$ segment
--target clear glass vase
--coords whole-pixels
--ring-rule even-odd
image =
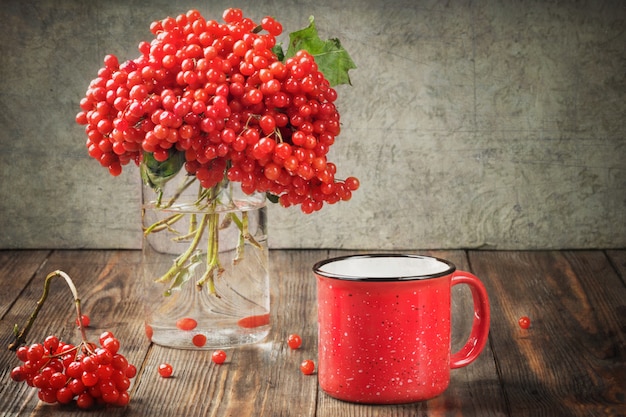
[[[243,193],[239,184],[225,181],[210,189],[201,188],[196,178],[187,175],[182,171],[158,187],[144,180],[142,215],[144,235],[142,254],[143,280],[142,295],[145,306],[145,325],[147,337],[158,345],[186,349],[215,349],[253,343],[263,340],[270,331],[270,292],[268,270],[269,256],[267,242],[267,225],[265,195],[258,193],[250,195]]]

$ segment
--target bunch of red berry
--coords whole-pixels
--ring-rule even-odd
[[[106,331],[99,337],[100,347],[90,343],[84,342],[77,346],[60,342],[57,336],[48,336],[43,344],[39,343],[19,347],[16,352],[17,357],[22,363],[11,371],[11,378],[17,382],[25,381],[29,386],[37,388],[40,400],[49,403],[69,404],[74,401],[79,408],[87,409],[99,404],[123,406],[127,405],[130,399],[128,392],[131,382],[137,371],[134,365],[128,363],[127,359],[118,352],[120,344],[111,332]]]
[[[184,154],[185,170],[197,178],[204,188],[211,188],[225,179],[240,183],[244,192],[265,192],[278,197],[283,206],[300,205],[305,214],[321,209],[322,205],[349,199],[360,183],[353,176],[341,181],[335,178],[337,167],[325,157],[340,131],[339,114],[335,105],[337,93],[320,71],[312,55],[302,50],[282,62],[275,52],[276,38],[282,31],[282,25],[273,18],[265,16],[258,25],[238,9],[230,8],[223,13],[224,23],[205,19],[197,10],[151,23],[151,32],[156,36],[152,41],[139,43],[140,57],[120,64],[114,55],[107,55],[97,77],[90,84],[75,121],[86,126],[88,154],[96,159],[114,175],[120,175],[123,166],[131,161],[140,162],[146,153],[161,163]]]

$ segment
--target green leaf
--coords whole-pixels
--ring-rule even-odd
[[[145,183],[155,190],[160,191],[166,182],[177,174],[185,163],[185,153],[174,150],[171,151],[167,160],[160,162],[155,159],[152,153],[144,152],[141,167],[141,175],[144,182]]]
[[[285,54],[282,47],[282,44],[279,43],[279,44],[274,45],[273,49],[272,47],[272,52],[275,54],[279,61],[284,62]]]
[[[313,15],[309,19],[310,23],[308,27],[291,33],[289,45],[285,58],[293,57],[300,50],[305,50],[314,56],[317,65],[320,72],[322,72],[331,85],[334,86],[341,84],[351,84],[348,71],[357,68],[349,55],[338,39],[334,38],[324,41],[320,39],[315,24]]]
[[[180,290],[185,283],[193,276],[195,270],[202,262],[202,258],[200,252],[196,251],[191,257],[186,265],[179,270],[174,277],[173,281],[168,289],[164,292],[163,296],[169,296],[175,291]],[[175,266],[179,259],[176,259],[174,262]]]
[[[267,198],[270,202],[275,204],[279,202],[279,197],[276,195],[268,192],[266,195]]]

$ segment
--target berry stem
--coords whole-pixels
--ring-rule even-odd
[[[231,223],[235,224],[239,232],[235,257],[232,262],[236,264],[242,260],[244,256],[246,241],[259,250],[263,248],[249,232],[248,212],[243,211],[240,218],[234,212],[224,216],[220,225],[220,215],[217,205],[223,203],[221,196],[234,208],[232,201],[232,195],[224,196],[224,192],[233,193],[228,187],[228,182],[225,178],[223,181],[207,189],[199,185],[198,196],[193,205],[197,210],[207,210],[201,217],[199,222],[194,213],[179,213],[169,216],[154,223],[144,230],[144,235],[168,230],[178,235],[171,239],[176,242],[191,240],[186,250],[175,259],[172,266],[161,276],[154,280],[158,283],[171,283],[164,295],[170,295],[174,289],[184,284],[190,277],[194,268],[198,265],[199,258],[197,249],[206,229],[208,234],[206,256],[206,268],[203,274],[196,282],[196,287],[200,290],[206,285],[209,293],[217,296],[215,285],[215,278],[221,276],[224,272],[219,255],[219,231],[228,227]],[[191,180],[187,179],[184,184],[165,206],[158,206],[159,209],[170,207],[178,200],[183,189],[187,189],[196,178]],[[173,225],[190,214],[189,229],[185,234],[178,233]]]
[[[219,276],[223,271],[219,258],[219,213],[214,212],[218,201],[213,200],[211,212],[204,215],[204,218],[208,218],[208,231],[209,233],[207,245],[207,267],[205,272],[200,279],[195,283],[199,290],[206,284],[208,284],[208,290],[210,294],[216,294],[214,279],[216,274]]]
[[[251,244],[258,249],[262,249],[262,246],[254,238],[249,232],[248,223],[248,212],[244,211],[240,220],[235,213],[230,213],[230,218],[236,225],[239,230],[239,237],[237,246],[236,255],[233,261],[235,264],[239,262],[243,259],[245,250],[245,242],[246,240]]]
[[[157,232],[162,230],[167,229],[176,222],[184,217],[184,214],[176,214],[156,222],[149,227],[144,231],[144,235],[148,235],[150,233]]]
[[[192,241],[186,251],[182,255],[177,258],[171,268],[162,276],[154,282],[167,282],[173,279],[185,266],[186,262],[190,259],[198,245],[203,234],[204,229],[207,224],[207,215],[202,217],[199,227],[196,230]]]
[[[18,326],[15,324],[15,340],[7,348],[12,351],[16,351],[18,347],[26,342],[26,338],[32,326],[49,294],[49,290],[52,279],[58,276],[63,277],[73,295],[75,307],[82,339],[83,341],[87,341],[85,330],[82,324],[81,315],[81,303],[75,286],[72,280],[67,273],[57,270],[48,274],[45,279],[43,292],[28,320],[22,330],[18,332]]]

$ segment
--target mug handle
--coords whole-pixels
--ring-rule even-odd
[[[470,335],[464,346],[457,352],[452,354],[450,360],[450,368],[454,369],[466,366],[473,362],[479,355],[485,346],[488,339],[489,328],[490,324],[490,307],[487,292],[482,282],[474,275],[465,271],[456,271],[451,278],[451,285],[466,284],[470,287],[473,300],[474,317]]]

